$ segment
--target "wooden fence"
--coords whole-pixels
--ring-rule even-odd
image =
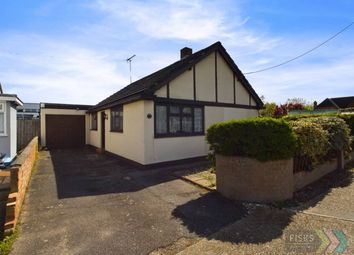
[[[17,119],[17,150],[19,151],[26,147],[29,142],[35,137],[40,135],[40,120],[38,119]]]

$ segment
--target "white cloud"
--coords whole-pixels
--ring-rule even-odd
[[[180,39],[197,40],[206,39],[224,32],[223,31],[223,19],[222,14],[216,9],[212,16],[207,7],[199,1],[192,0],[190,1],[156,1],[152,2],[122,1],[116,1],[98,0],[97,2],[100,9],[107,12],[116,17],[129,21],[139,32],[148,36],[161,39]]]
[[[128,82],[127,78],[122,75],[117,68],[115,61],[103,52],[99,52],[77,45],[68,43],[64,41],[57,41],[46,38],[42,36],[31,35],[29,36],[13,36],[2,41],[3,44],[8,46],[5,52],[0,50],[0,55],[2,59],[0,63],[0,75],[3,79],[5,90],[10,93],[16,93],[21,98],[26,101],[38,102],[38,101],[74,103],[85,103],[94,104],[101,100],[108,95],[115,92]],[[5,85],[11,83],[11,88]]]
[[[338,56],[337,60],[314,63],[308,63],[305,61],[300,61],[299,64],[294,64],[265,72],[246,76],[250,82],[254,85],[257,91],[261,95],[265,95],[266,100],[275,101],[278,103],[283,103],[289,98],[300,97],[311,101],[315,101],[319,102],[328,97],[352,96],[354,92],[353,80],[354,82],[354,74],[352,71],[354,67],[354,52],[345,56]]]
[[[241,14],[238,4],[234,1],[228,1],[224,0],[212,1],[191,0],[187,1],[168,0],[148,1],[121,1],[97,0],[96,7],[108,14],[110,18],[108,19],[105,27],[109,27],[116,23],[114,20],[127,23],[128,30],[132,29],[137,31],[141,34],[151,38],[160,39],[173,39],[199,42],[203,41],[208,43],[220,40],[229,45],[236,47],[241,47],[249,49],[253,47],[253,51],[260,51],[272,48],[277,44],[279,38],[265,38],[261,33],[244,28],[250,18]]]
[[[80,20],[62,34],[53,36],[52,33],[33,34],[14,32],[6,34],[1,33],[0,50],[0,78],[7,92],[16,93],[25,101],[40,101],[95,104],[109,95],[117,91],[129,82],[128,64],[123,60],[134,54],[138,55],[133,62],[133,80],[138,79],[178,60],[179,49],[185,45],[198,50],[216,41],[220,40],[234,59],[237,65],[245,72],[261,69],[294,57],[325,39],[328,35],[318,38],[319,34],[314,35],[298,33],[281,37],[273,35],[271,30],[259,28],[254,23],[264,22],[243,13],[242,4],[229,0],[208,1],[192,0],[122,1],[102,0],[92,0],[90,11],[94,10],[97,16],[88,22]],[[352,83],[354,79],[352,72],[354,68],[354,50],[347,46],[353,38],[341,39],[335,41],[300,60],[271,71],[247,76],[253,86],[260,95],[265,95],[267,100],[281,102],[291,97],[303,97],[309,100],[319,100],[326,97],[354,94]],[[41,15],[49,15],[55,6],[49,5],[40,10]],[[56,4],[60,4],[63,0],[56,0]]]

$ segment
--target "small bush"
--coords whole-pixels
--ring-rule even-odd
[[[265,161],[285,159],[291,158],[294,154],[296,147],[296,137],[289,124],[283,120],[270,118],[253,118],[251,119],[235,120],[214,124],[208,129],[206,138],[212,150],[216,153],[231,156],[243,156],[255,158],[261,161]]]
[[[259,111],[259,115],[262,117],[274,117],[275,112],[277,108],[277,107],[276,103],[265,103],[263,107],[264,108]]]
[[[305,157],[309,159],[311,163],[315,163],[320,162],[323,157],[327,154],[329,147],[329,133],[325,130],[318,124],[307,121],[301,120],[296,121],[291,121],[290,123],[297,137],[297,144],[296,155],[301,157]]]
[[[351,131],[351,136],[353,136],[354,138],[354,114],[342,114],[337,117],[339,117],[344,120],[349,127]],[[352,142],[352,148],[354,144],[354,139]]]
[[[329,136],[329,142],[330,148],[329,153],[335,155],[336,152],[340,150],[349,151],[351,150],[351,146],[352,138],[350,134],[350,130],[348,126],[343,119],[336,117],[318,117],[314,118],[308,118],[303,120],[308,121],[321,125],[322,128],[328,132]]]

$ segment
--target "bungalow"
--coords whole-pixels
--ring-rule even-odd
[[[318,105],[316,108],[317,109],[331,109],[338,110],[343,109],[354,108],[354,96],[350,96],[348,97],[343,97],[331,98],[327,98],[319,104]]]
[[[0,163],[9,163],[16,157],[17,153],[17,114],[16,107],[24,104],[22,102],[16,95],[12,94],[4,94],[0,83]]]
[[[86,143],[100,149],[137,162],[144,165],[208,155],[208,146],[205,140],[205,133],[208,127],[213,123],[227,120],[258,116],[258,111],[263,105],[261,100],[220,42],[218,42],[193,54],[192,49],[185,47],[180,52],[181,59],[174,63],[127,86],[89,109],[86,114]]]

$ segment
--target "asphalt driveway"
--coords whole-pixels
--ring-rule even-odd
[[[38,166],[32,177],[22,214],[20,238],[14,243],[12,254],[147,254],[163,247],[172,247],[174,254],[201,239],[218,231],[227,225],[240,219],[243,213],[241,208],[215,193],[211,193],[176,178],[173,173],[179,166],[146,169],[114,157],[99,155],[88,149],[79,150],[45,151],[40,152]]]

